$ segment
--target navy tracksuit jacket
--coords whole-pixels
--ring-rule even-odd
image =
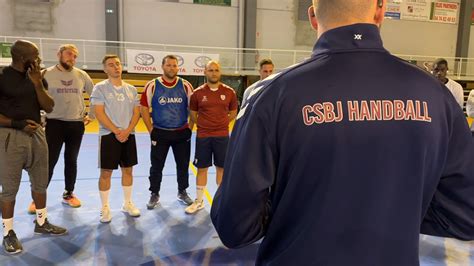
[[[228,247],[242,247],[263,238],[256,261],[258,265],[419,265],[418,249],[420,233],[469,240],[474,239],[474,150],[473,141],[464,115],[453,97],[446,87],[426,72],[392,55],[383,48],[378,27],[370,24],[355,24],[334,29],[324,33],[316,43],[312,57],[305,62],[270,77],[258,84],[241,110],[230,140],[223,180],[215,196],[210,216],[222,241]]]

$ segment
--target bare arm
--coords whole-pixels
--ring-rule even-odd
[[[37,97],[38,103],[39,101],[40,106],[45,112],[49,113],[53,111],[54,104],[54,100],[53,99],[47,92],[44,86],[43,82],[43,78],[46,71],[41,72],[40,70],[40,66],[37,64],[33,64],[30,70],[28,70],[28,76],[34,85]]]
[[[140,112],[142,117],[143,122],[144,122],[147,129],[150,134],[153,128],[149,111],[149,108],[145,106],[141,106],[140,108]]]
[[[85,85],[84,84],[84,89],[90,98],[91,97],[94,85],[93,81],[87,73],[83,72],[83,76]],[[84,117],[84,124],[87,125],[93,120],[95,119],[95,115],[94,115],[92,106],[89,106],[89,114]]]
[[[40,126],[39,124],[32,120],[14,120],[7,117],[1,114],[0,115],[0,126],[8,127],[13,128],[24,131],[25,132],[30,135],[33,135]]]
[[[189,129],[192,131],[194,127],[195,123],[191,118],[190,116],[188,124],[189,125]]]
[[[190,125],[192,124],[194,128],[194,124],[198,125],[197,124],[197,111],[190,111]]]
[[[135,106],[133,110],[133,115],[129,125],[127,129],[126,130],[127,133],[130,134],[136,126],[140,118],[140,106]]]
[[[13,120],[1,114],[0,115],[0,126],[7,127],[11,127],[12,121]]]
[[[231,121],[235,119],[237,115],[237,110],[232,110],[234,111],[230,111],[229,114],[229,120]]]
[[[115,134],[119,134],[120,132],[119,128],[117,128],[106,114],[104,105],[95,105],[91,107],[94,109],[94,110],[96,117],[101,124]]]

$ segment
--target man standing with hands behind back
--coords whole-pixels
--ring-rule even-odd
[[[197,131],[195,155],[194,164],[197,168],[196,191],[196,199],[193,204],[186,208],[185,212],[189,214],[193,214],[204,208],[204,203],[203,196],[207,184],[208,168],[214,164],[216,168],[216,182],[218,186],[221,183],[224,170],[224,165],[229,137],[229,123],[236,118],[238,105],[235,91],[230,87],[221,82],[221,68],[219,63],[215,61],[209,61],[206,65],[205,70],[205,74],[207,82],[196,89],[191,97],[190,107],[191,113],[191,118],[197,125]]]
[[[162,177],[162,173],[170,146],[175,157],[178,187],[177,200],[188,206],[193,202],[186,191],[189,186],[189,176],[190,140],[194,123],[188,120],[189,116],[189,99],[192,93],[193,89],[190,83],[186,80],[177,76],[178,72],[178,58],[173,55],[167,55],[162,60],[162,65],[163,75],[147,83],[140,102],[141,106],[141,115],[150,135],[151,141],[151,151],[150,155],[151,163],[149,179],[150,185],[149,189],[151,193],[147,208],[152,210],[158,205],[160,197],[159,192],[161,188]],[[150,107],[152,111],[150,118]]]
[[[49,85],[48,91],[55,102],[55,106],[52,112],[46,115],[46,136],[48,145],[49,163],[49,181],[50,183],[64,143],[64,181],[65,185],[62,197],[63,203],[74,208],[81,207],[81,202],[73,192],[75,187],[77,172],[77,161],[85,127],[90,121],[85,112],[86,106],[84,102],[83,90],[90,96],[94,85],[90,77],[86,72],[75,67],[77,57],[79,52],[76,46],[72,44],[65,44],[60,46],[57,53],[58,63],[52,67],[48,68],[44,77]],[[35,210],[34,203],[29,206],[29,213],[34,214]]]

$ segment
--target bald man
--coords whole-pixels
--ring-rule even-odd
[[[187,214],[193,214],[204,208],[204,193],[207,183],[207,178],[208,168],[214,164],[216,168],[216,184],[221,184],[224,169],[224,165],[229,135],[229,123],[236,117],[238,105],[235,91],[230,87],[221,82],[221,68],[219,63],[215,61],[210,61],[206,66],[204,72],[207,82],[195,90],[191,96],[190,103],[190,118],[197,126],[197,134],[194,164],[198,170],[196,185],[196,200],[184,210]]]
[[[249,98],[247,107],[240,110],[229,144],[223,180],[215,196],[211,211],[211,218],[223,243],[229,248],[239,248],[263,239],[258,252],[256,265],[419,265],[419,233],[470,240],[474,238],[474,147],[466,120],[456,101],[441,83],[428,73],[390,54],[383,46],[379,30],[383,20],[386,2],[374,0],[318,0],[309,9],[309,19],[318,36],[312,57],[299,65],[291,67],[262,82],[262,87]]]
[[[48,152],[44,129],[40,125],[40,110],[50,113],[53,109],[54,101],[46,91],[47,84],[43,78],[45,73],[40,71],[40,61],[38,49],[32,42],[19,40],[14,43],[11,49],[12,59],[12,64],[1,71],[0,76],[0,165],[1,206],[3,227],[3,245],[6,252],[12,254],[21,252],[23,248],[13,229],[13,222],[15,199],[20,185],[22,170],[26,170],[29,174],[31,185],[31,193],[37,208],[34,233],[41,234],[60,235],[65,234],[67,230],[49,223],[47,218],[46,201],[46,190],[48,183]]]

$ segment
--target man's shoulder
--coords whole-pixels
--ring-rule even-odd
[[[201,85],[194,90],[194,93],[200,93],[204,92],[206,87],[207,87],[207,84],[203,84]]]
[[[76,74],[76,75],[86,79],[91,79],[91,78],[88,73],[84,70],[80,69],[76,67],[73,67],[72,73]]]
[[[0,67],[0,82],[3,82],[4,70],[5,68],[4,67]]]
[[[18,71],[14,70],[11,66],[7,66],[3,67],[0,67],[0,77],[4,77],[6,78],[16,76],[15,73]]]
[[[181,77],[177,77],[183,82],[183,84],[187,85],[191,85],[191,83],[187,80]]]
[[[222,83],[221,84],[221,88],[225,90],[226,92],[235,94],[235,90],[231,87],[229,85]]]
[[[155,83],[158,79],[159,78],[155,78],[151,80],[150,80],[145,84],[144,88],[147,89],[151,86],[152,87],[154,88],[155,87]]]
[[[50,72],[49,73],[58,71],[57,67],[54,65],[55,66],[51,66],[45,69],[46,73]]]
[[[123,82],[124,87],[125,87],[131,90],[136,91],[137,91],[136,87],[124,81]]]
[[[448,82],[449,80],[448,84],[452,87],[455,88],[459,88],[463,89],[462,85],[456,81],[452,79],[448,78]]]
[[[108,83],[109,83],[107,79],[102,81],[101,81],[95,84],[95,89],[102,89],[102,90],[108,87]]]

